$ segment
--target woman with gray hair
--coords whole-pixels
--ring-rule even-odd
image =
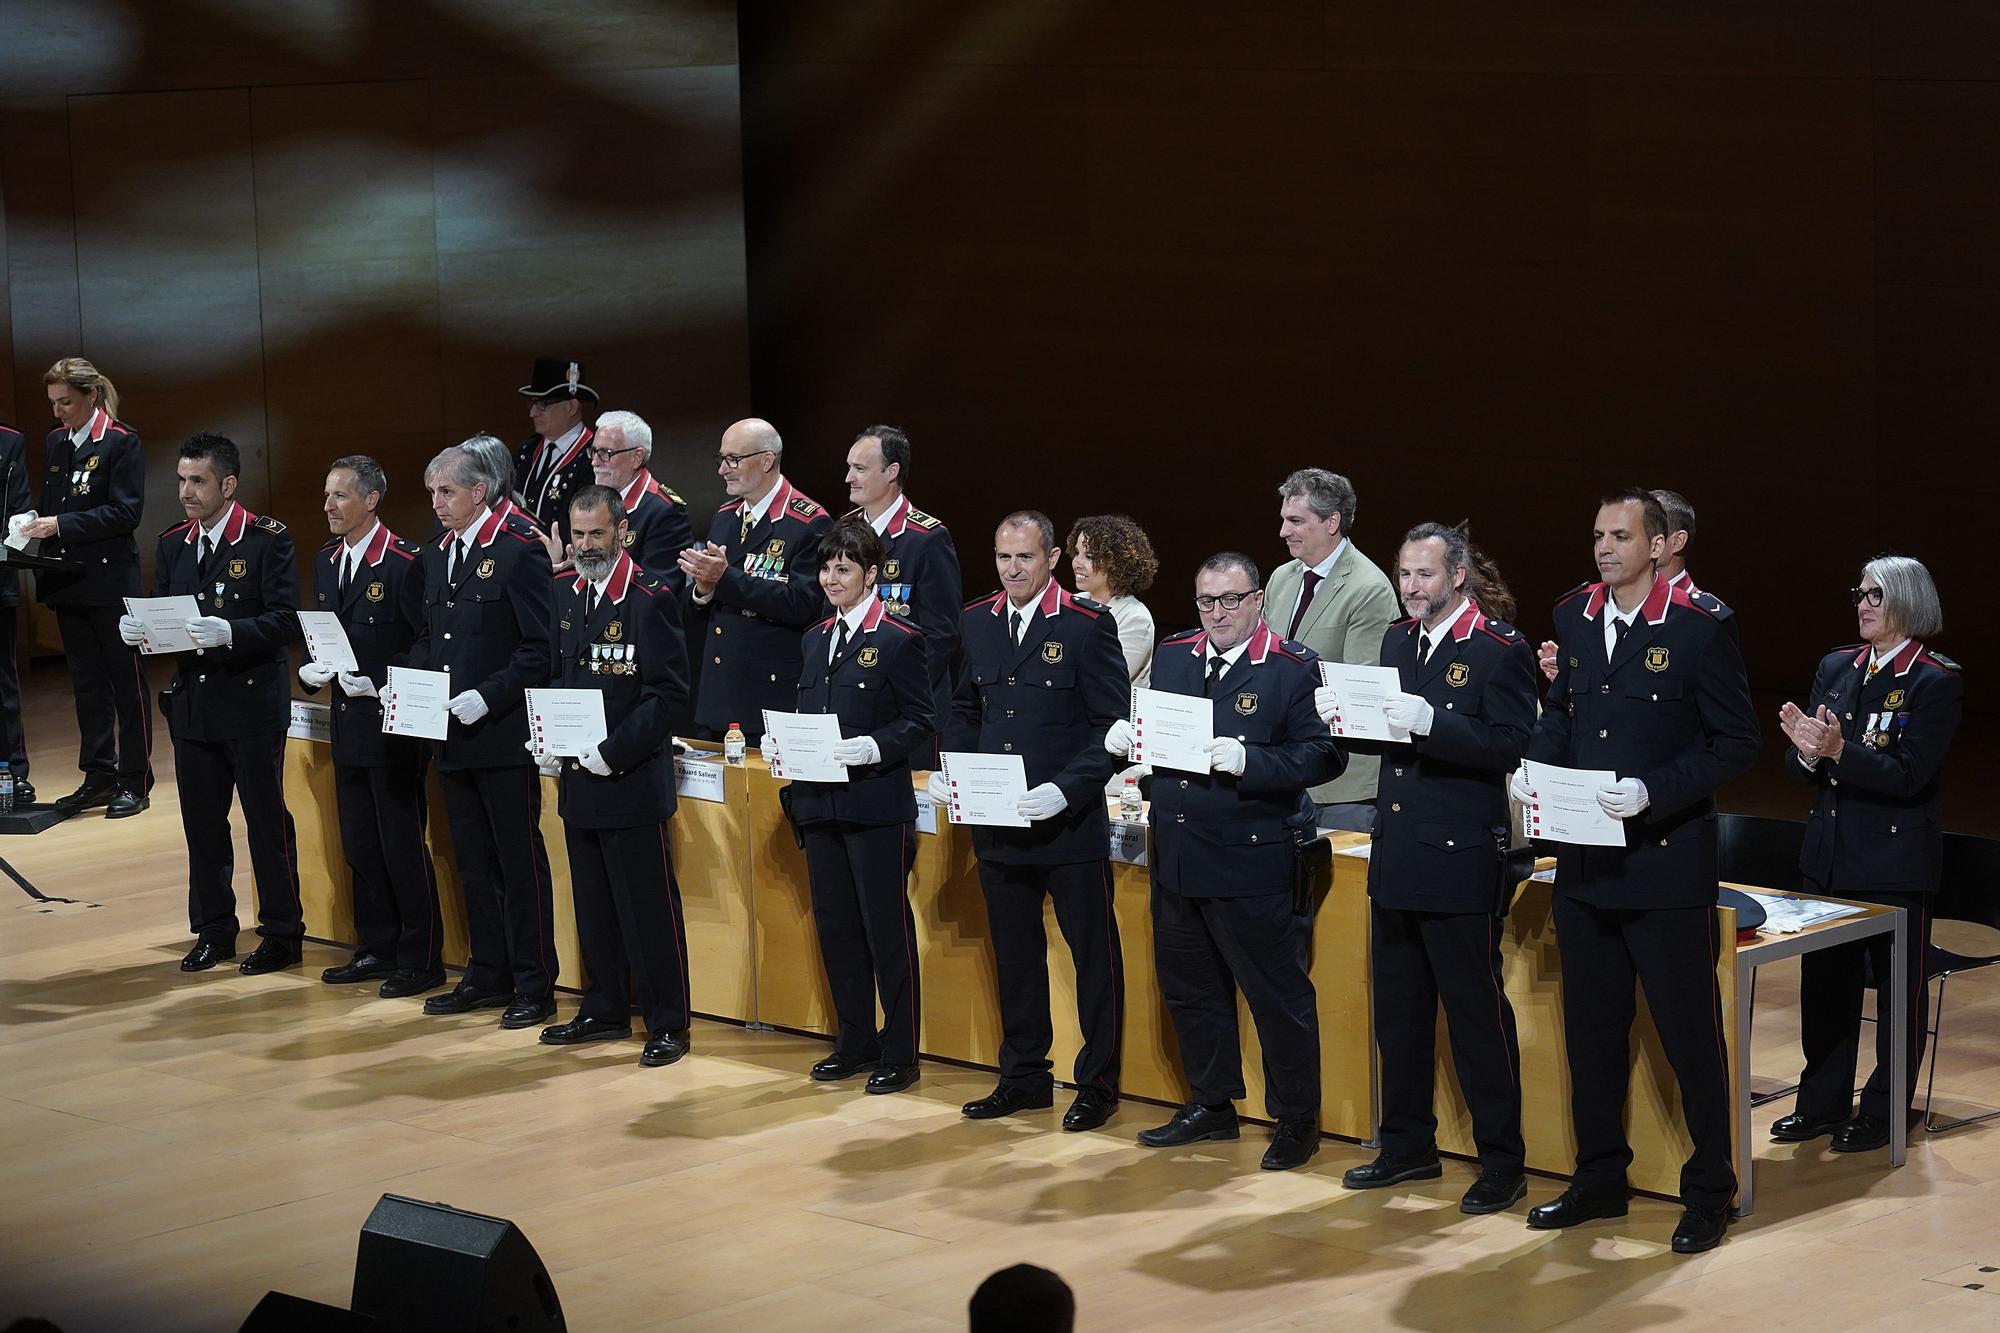
[[[1910,959],[1922,960],[1931,938],[1931,899],[1939,888],[1942,851],[1938,777],[1963,713],[1958,665],[1925,646],[1943,628],[1940,601],[1930,572],[1914,557],[1887,555],[1868,561],[1852,594],[1861,641],[1828,654],[1819,665],[1806,708],[1786,702],[1778,719],[1788,742],[1787,771],[1817,789],[1800,859],[1806,891],[1904,908],[1912,925]],[[1794,1112],[1772,1124],[1773,1139],[1801,1143],[1830,1133],[1835,1152],[1860,1152],[1887,1146],[1892,1115],[1907,1114],[1924,1050],[1927,990],[1921,965],[1906,967],[1908,1034],[1906,1087],[1888,1088],[1892,1033],[1887,1022],[1877,1024],[1877,1065],[1853,1107],[1865,969],[1884,981],[1892,975],[1889,935],[1810,952],[1801,961],[1801,1042],[1805,1062]]]

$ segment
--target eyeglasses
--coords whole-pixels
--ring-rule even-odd
[[[532,400],[528,406],[531,413],[551,410],[559,406],[575,401],[569,397],[561,397]]]
[[[589,451],[589,455],[592,460],[601,462],[609,460],[625,453],[638,451],[638,446],[629,446],[612,450],[594,447]]]
[[[1193,599],[1200,612],[1211,612],[1219,603],[1225,610],[1234,611],[1240,608],[1247,599],[1260,595],[1262,590],[1254,590],[1247,592],[1230,592],[1218,596],[1198,595]]]
[[[1858,587],[1850,589],[1849,593],[1852,603],[1858,607],[1865,601],[1871,606],[1879,607],[1883,604],[1884,590],[1878,586],[1871,588],[1864,588]]]
[[[774,450],[758,450],[740,454],[718,453],[715,457],[717,464],[723,469],[729,471],[737,471],[745,461],[763,454],[771,454]]]

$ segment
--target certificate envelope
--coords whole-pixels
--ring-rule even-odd
[[[1409,731],[1390,725],[1384,710],[1389,699],[1403,690],[1397,668],[1320,660],[1321,683],[1338,691],[1339,705],[1328,727],[1335,737],[1388,741],[1408,741]]]
[[[1020,755],[996,755],[966,752],[943,752],[940,765],[949,789],[949,818],[953,823],[1020,828],[1030,827],[1030,822],[1019,814],[1018,804],[1026,793],[1025,768]]]
[[[437,740],[445,739],[450,719],[445,705],[451,695],[449,673],[390,666],[387,675],[387,689],[383,697],[383,732],[390,734],[414,736]]]
[[[1213,739],[1213,701],[1204,696],[1194,696],[1137,687],[1132,692],[1132,724],[1135,736],[1132,758],[1135,763],[1205,774],[1213,768],[1206,748]]]
[[[837,716],[830,714],[806,714],[764,710],[765,731],[772,738],[777,751],[777,760],[773,767],[773,774],[782,779],[818,782],[847,783],[847,768],[833,757],[833,748],[842,739]]]
[[[359,674],[359,664],[343,626],[335,612],[297,611],[306,648],[313,661],[340,672]]]
[[[148,655],[192,651],[197,647],[186,628],[188,622],[203,615],[192,595],[160,597],[124,598],[127,612],[145,623],[145,634],[137,648],[142,655]]]
[[[1605,813],[1595,797],[1599,788],[1617,781],[1616,774],[1608,770],[1582,770],[1523,760],[1525,775],[1536,797],[1524,806],[1524,830],[1530,838],[1579,845],[1617,847],[1627,846],[1623,822]]]
[[[601,691],[587,688],[533,688],[525,691],[532,738],[544,753],[561,757],[576,757],[605,740],[607,732]]]

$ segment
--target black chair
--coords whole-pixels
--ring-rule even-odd
[[[1940,888],[1934,903],[1932,921],[1966,922],[2000,932],[2000,841],[1971,835],[1945,833]],[[1923,1126],[1932,1134],[2000,1116],[2000,1110],[1942,1121],[1934,1120],[1932,1106],[1946,985],[1952,976],[2000,963],[2000,953],[1973,955],[1960,954],[1933,944],[1926,950],[1923,962],[1925,981],[1937,980],[1938,988],[1928,1030],[1930,1071],[1926,1083]]]
[[[1802,887],[1799,865],[1805,829],[1804,821],[1725,813],[1717,815],[1720,880],[1760,888],[1796,891]],[[1751,1105],[1760,1106],[1796,1092],[1797,1082],[1761,1093],[1751,1092]],[[1754,1012],[1756,973],[1753,969],[1748,1003]]]

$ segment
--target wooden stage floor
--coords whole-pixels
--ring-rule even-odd
[[[231,1330],[271,1287],[345,1305],[359,1227],[380,1194],[393,1191],[514,1219],[547,1262],[573,1329],[962,1329],[967,1296],[988,1271],[1024,1259],[1057,1269],[1078,1292],[1080,1328],[1651,1329],[1739,1322],[1782,1328],[1994,1328],[2000,1316],[2000,1222],[2000,1121],[1912,1142],[1909,1166],[1763,1143],[1757,1212],[1714,1254],[1678,1260],[1665,1248],[1678,1209],[1637,1199],[1629,1218],[1560,1234],[1527,1232],[1521,1211],[1475,1220],[1455,1211],[1469,1167],[1420,1188],[1349,1194],[1337,1178],[1369,1151],[1330,1140],[1310,1169],[1280,1176],[1256,1170],[1265,1132],[1196,1152],[1148,1153],[1130,1139],[1162,1113],[1130,1102],[1100,1133],[1059,1133],[1060,1110],[976,1126],[956,1108],[991,1085],[986,1072],[927,1064],[916,1091],[881,1099],[804,1080],[821,1041],[702,1022],[691,1057],[664,1071],[637,1067],[638,1042],[563,1052],[495,1027],[491,1014],[426,1020],[415,1005],[316,982],[342,951],[309,946],[305,971],[248,979],[231,969],[184,977],[184,858],[168,754],[151,812],[115,825],[94,814],[0,849],[44,889],[103,905],[38,911],[0,884],[0,1318],[40,1313],[69,1330]],[[1939,1088],[1951,1111],[2000,1107],[2000,974],[1957,982]],[[74,732],[57,676],[33,683],[36,779],[51,797],[68,789]],[[1757,1069],[1772,1077],[1796,1068],[1795,968],[1774,968],[1761,985]],[[1554,1197],[1558,1181],[1534,1179],[1529,1203]],[[1758,1132],[1788,1105],[1760,1110]]]

